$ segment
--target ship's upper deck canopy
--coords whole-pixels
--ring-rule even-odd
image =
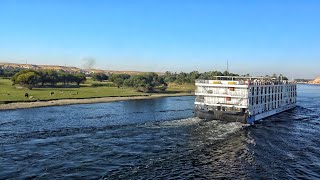
[[[265,77],[259,76],[261,77],[245,76],[212,76],[214,77],[210,80],[225,81],[235,81],[240,85],[269,85],[288,84],[293,84],[297,82],[287,80],[283,77],[280,76],[279,78],[269,77]],[[210,83],[209,80],[196,79],[196,83]]]

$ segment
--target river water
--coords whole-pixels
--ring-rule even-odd
[[[194,97],[175,97],[107,103],[38,108],[8,111],[0,111],[0,179],[23,179],[27,178],[46,179],[72,178],[91,179],[161,179],[174,178],[191,179],[195,178],[212,179],[216,178],[257,179],[289,179],[293,178],[320,179],[320,86],[312,85],[298,85],[298,108],[267,118],[262,122],[250,127],[243,127],[238,123],[224,123],[217,121],[205,121],[192,117]]]

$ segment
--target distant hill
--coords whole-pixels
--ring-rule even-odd
[[[121,74],[123,73],[132,75],[142,73],[144,72],[139,71],[122,71],[110,70],[92,69],[83,69],[75,67],[66,66],[50,65],[43,65],[25,64],[7,63],[1,63],[0,61],[0,67],[4,68],[5,69],[19,69],[17,68],[26,69],[31,69],[38,70],[45,69],[49,69],[58,71],[59,70],[72,73],[79,72],[85,73],[88,74],[96,73],[115,74]],[[157,73],[160,74],[164,74],[162,73]]]
[[[320,84],[320,76],[318,77],[314,80],[309,82],[311,84]]]
[[[38,70],[43,69],[61,70],[71,72],[80,72],[81,70],[80,68],[74,67],[69,67],[54,65],[43,65],[25,64],[7,63],[1,63],[0,61],[0,66],[6,69],[13,68],[30,69]]]

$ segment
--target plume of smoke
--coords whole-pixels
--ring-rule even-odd
[[[91,57],[86,57],[88,58],[83,58],[82,61],[82,65],[83,69],[91,69],[95,66],[96,62],[96,60],[95,59]]]

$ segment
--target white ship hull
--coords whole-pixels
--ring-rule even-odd
[[[249,124],[251,124],[255,122],[255,121],[259,121],[270,116],[272,116],[285,111],[292,109],[296,107],[296,104],[293,104],[289,105],[275,109],[270,111],[264,112],[260,114],[255,115],[248,117],[247,122]]]

